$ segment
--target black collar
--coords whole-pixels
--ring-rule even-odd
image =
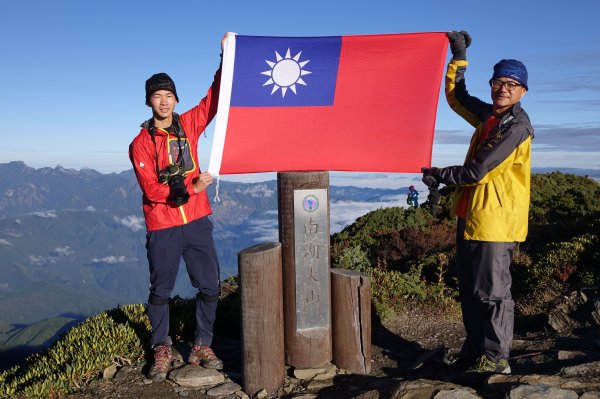
[[[175,134],[178,138],[182,138],[186,137],[185,133],[182,127],[181,127],[179,115],[177,113],[173,113],[173,119],[172,123],[171,128],[168,132]],[[152,137],[155,135],[154,118],[150,118],[142,123],[141,127],[145,129],[149,132]]]

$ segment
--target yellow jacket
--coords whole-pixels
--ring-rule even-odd
[[[464,164],[460,166],[453,166],[436,170],[433,175],[437,180],[446,184],[458,186],[454,195],[454,211],[466,186],[474,186],[475,190],[470,190],[468,201],[464,239],[495,242],[521,242],[525,240],[528,230],[528,217],[530,198],[530,171],[531,141],[533,137],[533,129],[527,114],[518,103],[502,116],[497,128],[489,133],[488,137],[481,142],[480,138],[485,122],[492,112],[492,105],[484,102],[468,94],[464,79],[464,73],[468,64],[466,60],[450,60],[446,76],[446,97],[451,108],[476,128],[471,141]]]

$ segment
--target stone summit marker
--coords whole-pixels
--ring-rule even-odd
[[[327,195],[327,189],[311,189],[307,190],[294,190],[294,223],[295,241],[294,245],[295,259],[296,305],[296,329],[301,330],[317,328],[327,328],[330,324],[330,312],[329,225]]]
[[[306,368],[319,367],[332,361],[331,306],[331,281],[329,259],[329,172],[278,172],[278,211],[280,240],[282,247],[282,265],[284,292],[283,298],[284,306],[285,355],[286,364],[298,368]]]

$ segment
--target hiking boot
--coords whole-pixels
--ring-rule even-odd
[[[511,369],[506,359],[501,359],[496,363],[489,359],[486,355],[482,355],[475,363],[467,372],[469,373],[490,374],[511,374]]]
[[[212,349],[208,346],[194,345],[191,350],[188,362],[192,364],[198,364],[205,368],[221,370],[223,367],[223,363],[215,354]]]
[[[171,345],[167,344],[159,344],[154,347],[154,362],[148,374],[148,378],[154,381],[161,381],[165,379],[167,375],[171,368],[172,353],[171,352]]]

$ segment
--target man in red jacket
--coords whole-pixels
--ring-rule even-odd
[[[174,81],[165,73],[155,74],[146,81],[146,105],[152,108],[152,118],[144,122],[141,130],[129,147],[129,155],[139,184],[143,193],[143,209],[147,230],[147,252],[150,274],[150,293],[148,301],[148,314],[153,332],[151,342],[154,353],[154,362],[148,374],[149,379],[163,380],[170,370],[172,357],[171,350],[172,340],[169,334],[169,302],[178,271],[180,261],[183,256],[192,285],[198,290],[195,311],[196,324],[194,343],[188,361],[208,368],[222,369],[223,365],[211,348],[217,303],[220,291],[219,265],[212,234],[213,226],[208,216],[212,213],[205,188],[212,183],[212,175],[199,170],[197,147],[200,135],[216,114],[217,109],[221,70],[220,66],[206,96],[195,107],[180,115],[173,111],[179,100]]]

